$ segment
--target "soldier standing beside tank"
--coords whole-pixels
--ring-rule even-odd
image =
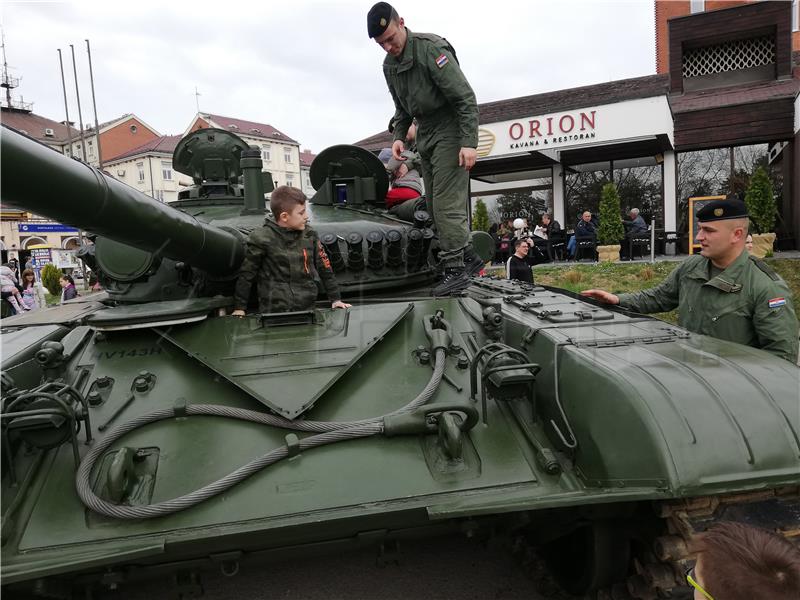
[[[433,294],[439,296],[458,293],[469,285],[469,275],[479,270],[482,264],[469,247],[469,228],[467,214],[469,171],[476,162],[478,137],[478,110],[475,95],[459,66],[454,50],[446,40],[436,35],[415,33],[408,30],[394,8],[386,2],[379,2],[370,9],[367,17],[368,33],[387,53],[382,67],[395,107],[392,153],[395,160],[403,160],[404,140],[414,117],[417,121],[417,150],[421,157],[425,189],[439,238],[439,259],[444,269],[444,279],[433,289]],[[465,269],[465,250],[468,264]]]
[[[697,238],[701,245],[701,253],[688,258],[659,285],[652,289],[618,296],[602,290],[586,290],[582,294],[610,304],[615,304],[642,313],[666,312],[678,308],[679,324],[690,331],[763,349],[794,364],[798,359],[798,323],[792,304],[791,292],[785,282],[765,263],[750,256],[745,248],[748,225],[748,214],[744,202],[734,199],[712,201],[697,212],[700,229]]]

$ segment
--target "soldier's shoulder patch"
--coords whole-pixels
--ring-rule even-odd
[[[448,57],[443,53],[437,57],[435,62],[440,69],[447,65],[449,61]]]
[[[785,305],[787,300],[783,297],[777,297],[772,299],[768,300],[768,304],[769,308],[778,308]]]
[[[762,260],[752,256],[749,256],[750,260],[755,264],[757,268],[763,272],[768,276],[774,281],[779,281],[780,277],[773,269]]]

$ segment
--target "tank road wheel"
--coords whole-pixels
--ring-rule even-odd
[[[549,543],[542,548],[542,553],[556,581],[563,589],[571,594],[580,595],[609,586],[626,578],[630,559],[630,539],[624,529],[611,523],[600,521],[582,526],[568,534]]]

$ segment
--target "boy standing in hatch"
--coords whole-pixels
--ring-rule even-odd
[[[233,316],[244,316],[253,282],[257,280],[260,313],[303,311],[313,309],[318,291],[313,274],[318,274],[332,304],[332,308],[347,308],[352,306],[341,301],[338,287],[327,256],[315,232],[306,226],[308,215],[306,211],[306,197],[299,189],[281,185],[271,194],[270,207],[275,221],[267,219],[263,227],[255,230],[249,236],[245,255],[235,287]]]

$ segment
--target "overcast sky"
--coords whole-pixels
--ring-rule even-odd
[[[122,2],[104,1],[47,2],[2,0],[2,24],[11,75],[23,78],[16,96],[34,104],[34,112],[58,121],[65,119],[57,49],[64,53],[71,120],[78,121],[69,44],[75,46],[84,124],[93,122],[85,38],[91,41],[98,114],[101,123],[132,112],[164,135],[183,133],[196,113],[195,85],[200,93],[200,111],[270,124],[317,153],[329,145],[356,141],[383,130],[394,110],[380,68],[384,53],[366,34],[366,13],[373,2],[292,0],[255,2],[232,0],[183,2],[178,0]],[[463,1],[399,0],[395,5],[411,30],[438,33],[451,42],[480,103],[655,73],[654,8],[653,0],[607,0]]]

